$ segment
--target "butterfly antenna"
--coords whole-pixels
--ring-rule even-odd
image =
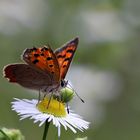
[[[66,103],[67,111],[68,115],[69,113],[69,108],[68,103]]]
[[[81,102],[86,103],[84,101],[78,94],[72,87],[69,83],[67,84],[71,87],[69,88],[70,87],[66,87],[73,90],[73,91],[81,101]]]
[[[49,106],[51,100],[53,96],[53,92],[52,92],[49,98],[48,104],[47,107],[48,110]]]

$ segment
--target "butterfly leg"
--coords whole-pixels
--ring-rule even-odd
[[[48,89],[45,89],[44,92],[45,92],[43,98],[43,99],[49,94],[47,93],[51,93],[46,90]]]
[[[43,90],[43,94],[44,92],[43,100],[50,92],[52,94],[55,88],[52,88],[52,86],[47,86],[49,87],[45,87]]]
[[[47,107],[48,110],[49,106],[51,99],[53,96],[53,92],[52,92],[49,98],[48,104]]]
[[[46,97],[47,93],[45,93],[43,97],[43,99]]]

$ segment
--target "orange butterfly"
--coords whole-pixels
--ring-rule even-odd
[[[22,56],[23,60],[27,63],[17,64],[11,64],[4,67],[4,76],[9,79],[9,82],[17,83],[22,86],[30,89],[41,90],[41,91],[46,93],[59,91],[62,87],[66,87],[67,83],[68,82],[64,80],[68,70],[73,57],[78,45],[78,38],[75,38],[56,50],[54,52],[50,47],[46,46],[40,47],[39,48],[25,49]]]

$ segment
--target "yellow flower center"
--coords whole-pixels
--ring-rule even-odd
[[[51,99],[51,100],[46,97],[47,98],[45,98],[37,104],[37,108],[40,112],[49,114],[53,115],[57,117],[65,117],[66,115],[66,111],[64,103],[58,101],[52,98]]]

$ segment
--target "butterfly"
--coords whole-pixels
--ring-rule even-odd
[[[39,48],[34,47],[30,49],[26,49],[23,51],[22,58],[25,62],[26,63],[22,63],[10,64],[4,67],[4,77],[8,79],[10,81],[8,82],[17,83],[26,88],[37,90],[47,93],[54,92],[58,92],[61,88],[66,87],[67,83],[65,79],[68,70],[78,45],[79,40],[78,37],[77,37],[67,43],[60,48],[59,48],[54,51],[48,46],[39,47]]]

